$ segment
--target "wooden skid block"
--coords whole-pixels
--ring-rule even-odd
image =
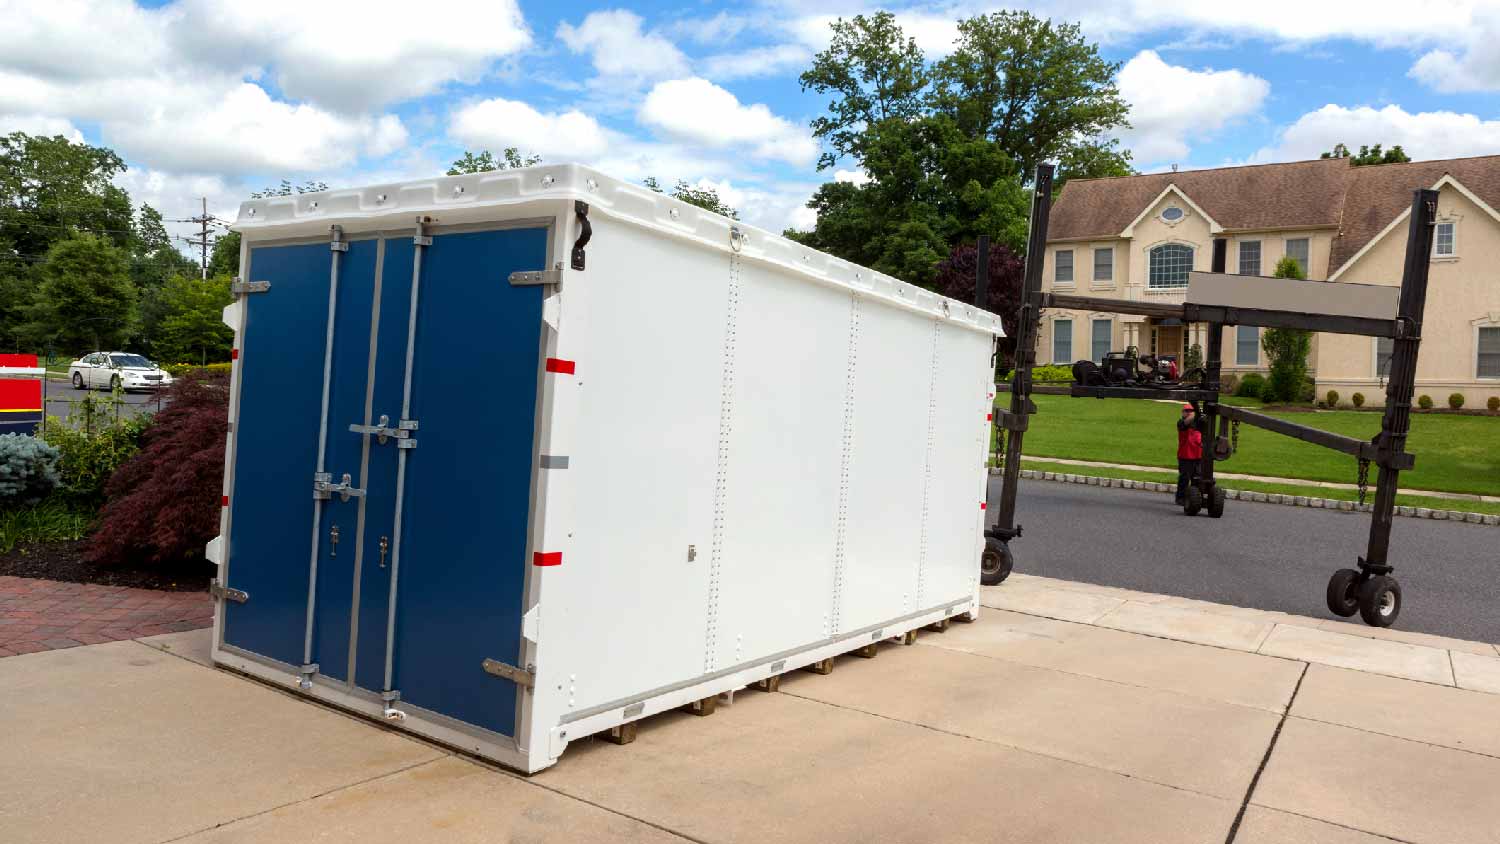
[[[917,640],[917,630],[913,629],[904,633],[901,638],[902,644],[907,645],[914,645]]]
[[[978,620],[977,612],[972,610],[953,617],[952,620],[963,623],[972,623]]]
[[[872,643],[859,648],[852,652],[856,656],[864,658],[873,658],[878,655],[878,644]]]
[[[638,722],[630,722],[610,728],[607,732],[597,734],[599,738],[617,745],[623,745],[631,743],[637,739]]]
[[[756,682],[757,689],[768,692],[778,692],[781,680],[781,675],[774,675]]]
[[[717,695],[695,701],[685,707],[686,711],[698,716],[705,716],[713,714],[716,710],[718,701]]]
[[[822,675],[830,674],[833,668],[834,659],[828,658],[813,663],[805,667],[805,670]]]
[[[936,632],[945,632],[950,625],[951,619],[945,618],[927,625],[927,629]]]

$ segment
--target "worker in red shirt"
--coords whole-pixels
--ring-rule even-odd
[[[1202,456],[1202,435],[1198,429],[1196,414],[1192,404],[1184,404],[1177,425],[1178,446],[1177,453],[1179,474],[1176,492],[1176,503],[1180,505],[1184,504],[1188,486],[1193,481]]]

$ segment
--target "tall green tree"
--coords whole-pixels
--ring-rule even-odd
[[[687,203],[738,221],[739,217],[737,210],[723,201],[714,187],[697,188],[690,185],[686,181],[678,180],[670,195]],[[655,177],[647,177],[642,183],[651,190],[658,193],[665,192]]]
[[[269,186],[263,190],[250,193],[251,198],[265,198],[281,196],[290,196],[295,194],[314,193],[327,190],[329,186],[324,182],[313,180],[308,180],[300,184],[295,184],[283,178],[277,186]]]
[[[128,247],[135,233],[133,209],[127,193],[111,181],[127,167],[112,150],[71,141],[61,136],[43,137],[17,132],[0,138],[0,242],[13,254],[34,260],[47,253],[53,244],[71,237],[75,232],[86,232],[103,237],[118,247]]]
[[[1361,145],[1358,154],[1353,154],[1346,145],[1339,143],[1330,151],[1324,152],[1320,155],[1320,159],[1350,159],[1351,166],[1359,166],[1411,162],[1410,158],[1399,143],[1388,150],[1383,150],[1382,143],[1371,146]]]
[[[221,322],[222,311],[233,299],[230,289],[231,279],[226,276],[217,276],[204,280],[195,275],[181,276],[170,278],[160,290],[160,314],[152,345],[152,353],[160,359],[175,362],[208,363],[229,360],[234,332]]]
[[[1268,401],[1291,402],[1298,400],[1307,380],[1308,365],[1307,360],[1311,347],[1311,333],[1304,330],[1285,328],[1269,328],[1262,331],[1261,343],[1269,362],[1269,376],[1262,397]],[[1296,258],[1284,255],[1277,263],[1273,277],[1303,279],[1306,275]]]
[[[211,250],[208,268],[209,277],[220,276],[227,276],[232,277],[239,274],[241,236],[239,232],[230,231],[220,236],[215,240]]]
[[[191,272],[197,269],[196,264],[173,246],[171,237],[167,232],[160,212],[148,204],[142,206],[138,214],[134,236],[131,242],[131,276],[134,283],[143,290],[158,287],[173,275]]]
[[[843,155],[862,162],[867,128],[890,119],[911,120],[924,112],[929,76],[926,58],[914,40],[904,35],[891,13],[882,11],[870,16],[857,15],[851,20],[839,19],[830,24],[833,34],[829,47],[815,56],[811,67],[800,76],[801,89],[832,95],[827,114],[812,120],[813,134],[832,148],[820,157],[819,170],[834,166]]]
[[[516,169],[532,166],[541,162],[543,158],[539,155],[522,155],[517,147],[507,147],[502,152],[502,157],[498,161],[489,150],[483,150],[477,155],[471,151],[466,151],[462,157],[454,161],[445,175],[457,175],[478,173],[506,169]]]
[[[1093,146],[1091,159],[1107,153],[1094,139],[1127,125],[1128,105],[1119,94],[1116,79],[1121,64],[1105,61],[1076,24],[1057,24],[1024,11],[1000,11],[960,21],[956,49],[936,64],[931,102],[935,110],[952,116],[966,137],[992,139],[1018,164],[1023,174],[1031,174],[1039,161],[1063,158],[1080,145]],[[1128,156],[1114,151],[1114,166],[1128,166]]]
[[[37,269],[38,283],[34,301],[28,309],[29,322],[24,331],[37,347],[54,347],[61,352],[77,352],[104,347],[119,347],[130,336],[136,318],[137,290],[130,278],[127,252],[101,236],[83,233],[55,244]]]

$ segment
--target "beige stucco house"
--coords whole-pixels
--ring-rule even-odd
[[[1269,276],[1282,256],[1296,257],[1310,279],[1396,285],[1400,283],[1412,191],[1421,187],[1439,190],[1439,206],[1416,390],[1442,404],[1451,392],[1464,393],[1467,407],[1483,407],[1488,397],[1500,395],[1500,211],[1500,156],[1356,167],[1345,158],[1067,182],[1052,208],[1044,267],[1043,290],[1143,301],[1182,302],[1189,270],[1209,271],[1214,238],[1228,239],[1227,272]],[[1134,346],[1142,353],[1183,355],[1193,343],[1206,347],[1206,326],[1136,316],[1072,311],[1046,311],[1037,355],[1041,363],[1069,363]],[[1371,338],[1318,334],[1309,360],[1320,396],[1332,388],[1345,397],[1360,391],[1371,405],[1384,402],[1383,362],[1390,345]],[[1266,364],[1255,327],[1226,328],[1223,365],[1226,373],[1264,371]]]

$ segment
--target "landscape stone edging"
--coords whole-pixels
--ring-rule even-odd
[[[1352,501],[1307,496],[1235,490],[1225,487],[1226,500],[1241,500],[1334,510],[1344,512],[1372,512],[1373,504],[1358,504]],[[1175,493],[1175,484],[1023,469],[1019,475],[1024,479],[1040,480],[1139,490],[1161,493]],[[1394,510],[1395,515],[1400,516],[1495,526],[1500,526],[1500,515],[1397,505]],[[1000,475],[1001,469],[990,468],[991,475]]]

